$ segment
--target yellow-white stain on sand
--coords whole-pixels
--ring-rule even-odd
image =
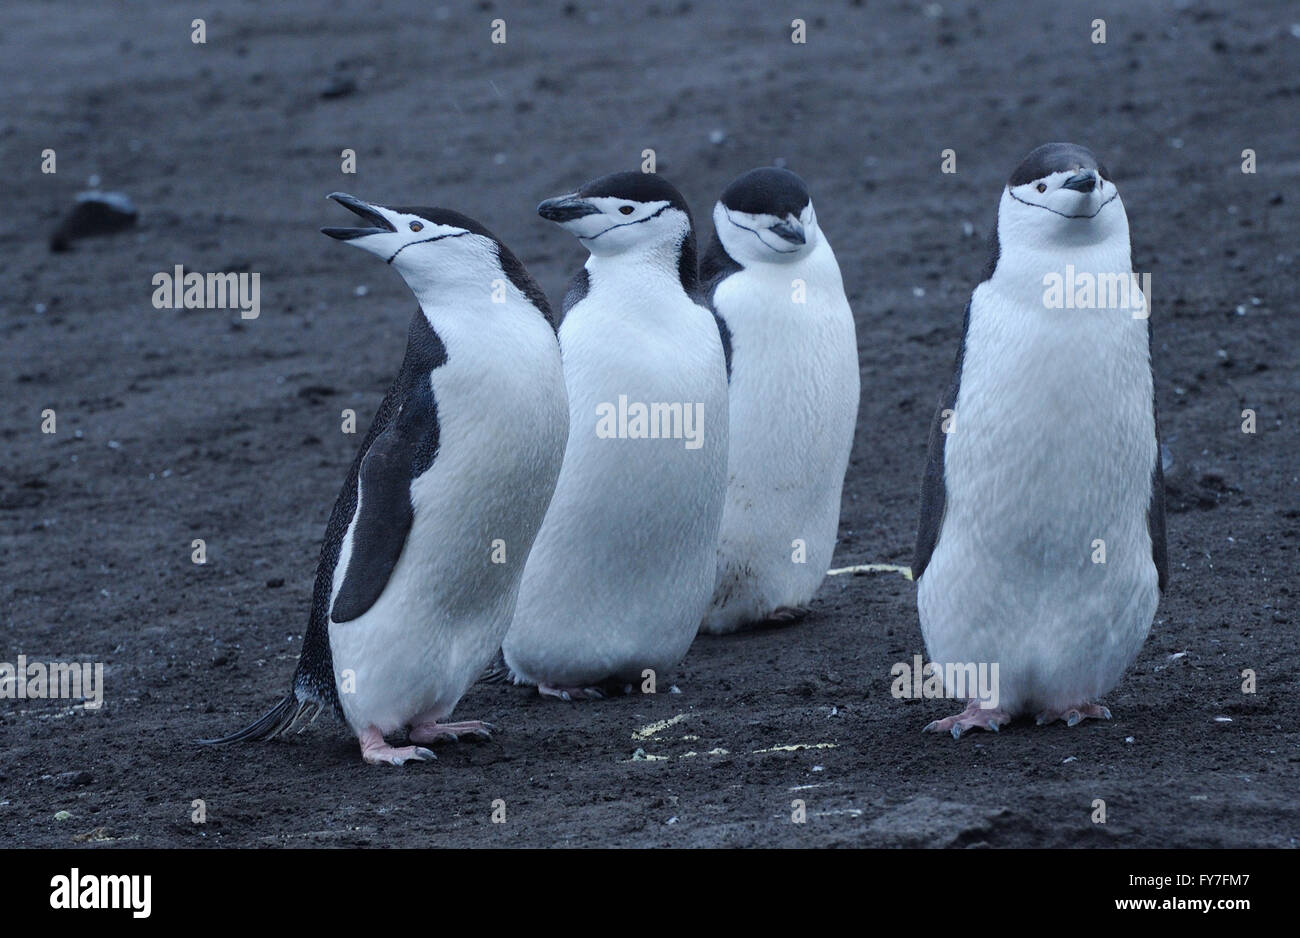
[[[870,563],[828,570],[828,575],[832,576],[848,574],[886,572],[898,573],[910,581],[914,579],[910,567],[890,564],[876,563]]]
[[[811,743],[809,744],[800,743],[794,744],[776,746],[766,749],[762,749],[753,751],[754,754],[768,753],[773,752],[788,752],[811,749],[826,749],[837,748],[837,744],[831,743]]]
[[[644,740],[653,738],[668,728],[684,720],[686,714],[679,714],[669,719],[653,722],[633,732],[632,739]]]

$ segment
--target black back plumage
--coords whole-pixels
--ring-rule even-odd
[[[290,692],[272,710],[247,727],[225,738],[201,741],[213,745],[274,738],[314,718],[325,708],[342,717],[328,634],[333,582],[344,538],[357,508],[360,483],[378,494],[377,502],[368,502],[354,532],[353,556],[333,608],[346,622],[363,614],[380,594],[403,547],[411,521],[409,481],[432,466],[439,444],[437,409],[428,378],[430,371],[446,362],[446,348],[418,307],[409,325],[406,352],[398,375],[385,395],[353,461],[328,520],[318,562],[308,626]]]

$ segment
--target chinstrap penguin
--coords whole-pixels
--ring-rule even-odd
[[[838,529],[842,487],[854,435],[859,397],[859,370],[855,327],[834,253],[819,224],[804,180],[788,170],[769,167],[750,171],[730,183],[713,209],[714,238],[701,262],[701,281],[731,345],[728,491],[719,541],[717,575],[712,604],[700,628],[708,633],[723,633],[761,622],[789,622],[802,616],[830,566]]]
[[[1115,686],[1144,643],[1167,580],[1164,504],[1147,301],[1133,282],[1129,230],[1124,205],[1107,171],[1085,147],[1057,143],[1037,147],[1016,169],[1002,193],[989,263],[968,304],[951,382],[931,425],[914,564],[921,629],[934,665],[998,665],[997,705],[983,710],[974,699],[963,713],[927,725],[926,729],[956,735],[974,727],[995,730],[1020,714],[1036,714],[1039,723],[1111,717],[1099,699]],[[1099,286],[1091,302],[1061,302],[1051,285],[1072,282],[1125,283],[1112,290]]]
[[[711,311],[700,300],[693,219],[680,192],[656,175],[631,172],[605,176],[568,195],[541,202],[537,212],[577,237],[591,255],[565,295],[559,336],[569,399],[571,430],[558,485],[524,574],[516,616],[502,648],[504,660],[516,682],[537,685],[541,694],[569,699],[602,696],[602,685],[642,683],[647,669],[659,678],[685,656],[712,594],[716,540],[723,507],[727,450],[727,367],[722,338]]]
[[[342,716],[359,740],[365,762],[395,764],[435,758],[422,744],[466,734],[486,735],[492,727],[479,721],[444,723],[465,691],[490,661],[509,627],[524,566],[557,481],[567,435],[568,411],[555,325],[545,297],[510,251],[479,223],[454,211],[429,208],[386,208],[335,192],[331,197],[369,223],[365,228],[322,228],[323,233],[378,255],[398,270],[420,303],[411,321],[402,368],[373,420],[331,513],[320,557],[309,624],[292,688],[273,710],[244,730],[212,743],[273,738],[303,727],[326,708]],[[383,738],[409,727],[410,746],[392,747]]]

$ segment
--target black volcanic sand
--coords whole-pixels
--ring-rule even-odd
[[[1131,2],[1108,17],[1105,45],[1089,41],[1097,4],[839,3],[807,18],[808,44],[789,42],[789,18],[762,3],[661,3],[638,14],[580,0],[550,15],[484,2],[471,9],[397,1],[321,13],[308,3],[234,4],[208,18],[206,46],[190,43],[190,13],[160,2],[80,7],[70,16],[42,4],[8,5],[0,16],[0,137],[6,186],[0,489],[5,640],[0,659],[103,661],[108,702],[97,712],[55,701],[5,701],[0,709],[0,842],[12,845],[743,845],[1294,846],[1300,833],[1296,601],[1300,511],[1296,477],[1297,215],[1300,13],[1280,0],[1223,13],[1210,3]],[[1005,177],[1031,146],[1063,138],[1092,146],[1119,183],[1132,223],[1136,269],[1153,274],[1158,392],[1170,457],[1168,526],[1172,581],[1140,658],[1107,699],[1113,722],[1039,728],[1028,722],[958,740],[919,732],[951,704],[893,699],[889,666],[923,651],[911,582],[893,573],[828,578],[807,621],[791,628],[699,642],[655,694],[573,706],[505,686],[475,687],[456,712],[501,726],[490,743],[441,745],[438,762],[390,769],[365,766],[343,726],[326,719],[291,742],[212,751],[190,741],[241,727],[282,695],[295,668],[324,521],[360,438],[339,432],[344,407],[366,426],[400,360],[413,298],[393,270],[316,233],[349,217],[323,197],[338,188],[380,202],[451,205],[483,221],[512,246],[556,302],[584,252],[533,212],[535,203],[608,171],[637,168],[647,147],[707,224],[713,199],[736,173],[779,159],[808,179],[856,313],[864,391],[835,564],[909,563],[928,420],[947,375]],[[173,269],[260,272],[262,314],[152,308],[152,275]],[[93,173],[140,206],[138,227],[50,254],[47,238]],[[56,149],[58,174],[41,175],[40,152]],[[339,173],[343,148],[357,152],[356,177]],[[507,44],[488,41],[495,17],[507,18]],[[57,434],[39,433],[42,409],[57,411]],[[1258,174],[1239,171],[1244,148],[1258,153]],[[207,541],[207,565],[190,563],[194,538]],[[943,149],[956,150],[958,173],[939,172]],[[492,800],[505,799],[507,823],[490,823]],[[1242,694],[1242,670],[1257,672],[1258,693]],[[206,801],[207,824],[191,823],[193,799]],[[1257,433],[1240,430],[1245,408],[1257,412]],[[791,823],[793,800],[806,802],[807,823]],[[1107,823],[1092,823],[1093,800],[1106,801]]]

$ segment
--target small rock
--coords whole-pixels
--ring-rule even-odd
[[[72,241],[81,238],[115,233],[135,226],[139,213],[130,198],[123,193],[93,190],[77,193],[75,205],[59,224],[50,240],[50,251],[63,252],[69,250]]]
[[[325,99],[340,98],[354,93],[357,89],[357,83],[353,78],[346,76],[335,76],[329,80],[320,92],[320,96]]]

